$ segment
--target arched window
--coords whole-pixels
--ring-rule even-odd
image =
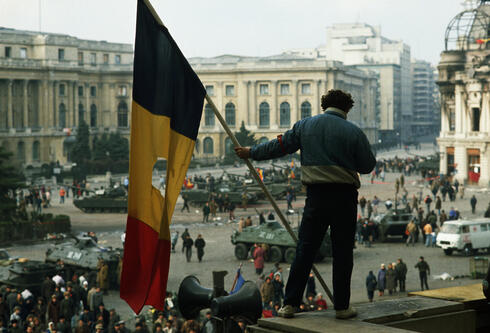
[[[301,119],[304,119],[311,116],[311,104],[307,101],[306,101],[301,104]]]
[[[225,117],[226,123],[230,126],[235,126],[235,105],[232,103],[227,103],[225,107]]]
[[[85,112],[84,107],[82,103],[81,102],[78,106],[78,120],[80,125],[83,122],[81,121],[85,121]]]
[[[118,106],[118,117],[117,115],[118,123],[118,127],[123,127],[127,128],[128,126],[128,109],[127,104],[123,101],[121,101]]]
[[[258,142],[260,144],[268,142],[270,140],[266,137],[261,137]]]
[[[40,159],[40,142],[38,141],[34,141],[32,149],[32,160],[35,161],[39,161]]]
[[[203,153],[206,154],[213,154],[214,152],[213,139],[209,137],[206,137],[203,141]]]
[[[262,102],[259,106],[259,126],[262,127],[269,127],[270,125],[270,108],[268,103],[266,102]]]
[[[24,162],[25,160],[25,145],[23,141],[19,141],[17,145],[17,159],[20,161]]]
[[[288,102],[284,102],[280,104],[280,126],[282,127],[286,127],[290,126],[290,106]]]
[[[97,108],[95,104],[92,104],[90,108],[90,126],[92,127],[96,127],[97,125]]]
[[[225,148],[225,154],[228,155],[232,153],[233,151],[233,144],[230,138],[228,137],[226,137],[224,142]]]
[[[206,103],[204,112],[205,114],[205,126],[210,126],[210,127],[215,125],[215,116],[213,111],[210,105]]]
[[[66,126],[66,108],[64,103],[61,103],[59,106],[59,127],[61,128],[65,128]]]

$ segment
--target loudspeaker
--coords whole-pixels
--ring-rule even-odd
[[[185,319],[192,319],[196,318],[199,314],[200,310],[210,307],[213,296],[213,290],[211,289],[205,288],[200,285],[200,281],[194,276],[191,275],[184,278],[180,285],[178,293],[178,305],[181,313]]]
[[[213,316],[220,318],[225,318],[233,316],[238,316],[243,317],[251,323],[256,323],[262,314],[262,299],[259,290],[254,282],[250,281],[246,281],[238,292],[232,295],[214,298],[211,303],[211,309]]]

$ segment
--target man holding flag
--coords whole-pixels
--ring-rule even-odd
[[[137,314],[147,304],[163,311],[167,284],[171,246],[169,226],[176,202],[192,156],[200,122],[206,92],[202,84],[147,0],[138,0],[133,81],[133,96],[131,120],[130,160],[127,228],[120,294]],[[167,159],[167,171],[164,198],[152,184],[152,171],[158,157]]]
[[[353,265],[353,249],[356,226],[358,189],[360,185],[359,173],[367,174],[374,168],[376,161],[371,151],[370,144],[361,129],[346,120],[348,114],[354,103],[351,95],[339,90],[331,90],[322,97],[321,104],[324,113],[298,121],[291,130],[271,141],[252,147],[238,147],[234,149],[240,158],[251,158],[255,160],[263,160],[277,158],[294,153],[301,148],[301,178],[307,189],[307,197],[302,220],[299,230],[295,260],[292,264],[286,287],[284,305],[277,314],[287,318],[293,317],[296,308],[300,305],[314,259],[329,226],[331,230],[333,269],[334,304],[337,318],[344,319],[356,316],[356,311],[350,305],[350,284]]]

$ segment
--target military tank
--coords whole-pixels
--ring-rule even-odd
[[[201,206],[210,200],[210,193],[208,190],[196,189],[189,190],[182,190],[180,195],[187,195],[188,201],[191,205],[197,206]],[[216,193],[220,193],[224,198],[227,194],[229,200],[236,205],[241,205],[242,201],[242,191],[232,191],[228,186],[225,185],[218,187]],[[248,204],[256,203],[258,199],[256,195],[247,191],[246,193],[248,200]]]
[[[238,260],[247,260],[251,254],[254,243],[267,245],[265,260],[271,262],[280,262],[284,261],[291,264],[294,260],[296,251],[296,244],[283,226],[277,220],[267,220],[264,224],[257,226],[244,227],[242,232],[235,230],[231,236],[231,241],[235,246],[235,255]],[[331,242],[329,233],[327,233],[319,250],[316,260],[321,261],[327,256],[331,256]],[[297,236],[297,228],[292,228]]]
[[[57,274],[58,272],[56,265],[34,260],[29,260],[25,258],[23,258],[12,261],[9,265],[0,267],[0,284],[4,285],[8,285],[21,291],[27,289],[34,294],[40,294],[41,290],[41,285],[44,280],[46,275],[53,276]]]
[[[389,209],[385,213],[377,214],[373,219],[377,227],[377,239],[382,242],[386,240],[390,236],[400,236],[403,238],[407,237],[405,233],[407,224],[413,219],[416,220],[415,216],[411,213],[406,212],[401,210]],[[418,232],[415,234],[418,235]]]
[[[89,271],[89,282],[95,283],[96,272],[98,271],[99,260],[101,259],[109,265],[109,285],[114,289],[118,284],[118,266],[120,258],[122,258],[123,249],[113,249],[110,247],[105,248],[100,246],[90,237],[76,237],[72,235],[67,242],[57,244],[47,249],[45,259],[46,263],[57,263],[60,259],[64,264],[65,276],[71,277],[73,273],[81,271]]]
[[[80,199],[74,199],[73,202],[75,206],[84,212],[89,213],[99,212],[104,213],[127,213],[127,194],[125,190],[121,187],[111,189],[107,190],[92,191],[90,192],[95,193],[89,197],[84,198]]]

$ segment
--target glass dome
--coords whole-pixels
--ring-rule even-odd
[[[445,50],[473,50],[490,48],[490,0],[482,0],[477,8],[465,10],[454,17],[450,22],[446,30],[445,37]]]

